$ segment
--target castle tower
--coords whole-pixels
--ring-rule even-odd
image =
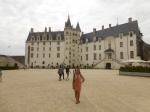
[[[78,63],[78,44],[80,40],[80,30],[81,32],[80,28],[79,23],[78,23],[76,28],[73,28],[73,26],[71,24],[70,18],[68,14],[68,18],[67,22],[65,22],[64,34],[65,42],[64,54],[65,52],[64,56],[65,54],[64,59],[64,63],[67,65],[69,65],[73,67],[74,66],[78,65],[79,61]]]

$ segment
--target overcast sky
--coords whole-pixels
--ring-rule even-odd
[[[40,32],[44,31],[45,27],[51,27],[52,31],[59,31],[57,30],[63,31],[65,22],[67,21],[68,14],[70,15],[70,19],[73,26],[76,27],[78,20],[80,25],[81,30],[85,33],[92,32],[93,28],[100,30],[103,24],[107,29],[110,23],[114,27],[117,23],[117,17],[118,19],[118,24],[122,24],[128,22],[128,18],[130,17],[134,20],[138,20],[138,24],[140,29],[143,34],[143,40],[150,44],[150,17],[150,10],[149,8],[150,4],[150,0],[0,0],[0,54],[9,55],[25,55],[25,42],[29,33],[30,28],[34,28],[35,32],[39,31]]]

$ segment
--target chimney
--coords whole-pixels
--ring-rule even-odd
[[[49,32],[51,32],[51,27],[49,27]]]
[[[111,24],[109,24],[109,28],[111,28]]]
[[[102,27],[102,30],[104,30],[104,24]]]
[[[32,27],[30,32],[33,33],[34,31],[34,29]]]
[[[96,28],[93,28],[93,33],[96,33]]]
[[[45,26],[45,32],[47,32],[47,28]]]
[[[129,18],[128,19],[129,24],[131,21],[132,23],[132,18],[131,17]]]

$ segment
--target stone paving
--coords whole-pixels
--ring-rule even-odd
[[[70,80],[68,81],[63,80],[58,82],[58,77],[57,70],[53,69],[54,70],[42,69],[29,69],[27,70],[21,70],[3,71],[3,77],[2,75],[3,80],[0,84],[0,112],[150,112],[150,78],[146,77],[124,76],[120,76],[117,70],[88,70],[82,69],[81,72],[85,79],[85,81],[82,86],[81,97],[81,104],[75,104],[74,92],[72,88],[72,74],[70,74]]]

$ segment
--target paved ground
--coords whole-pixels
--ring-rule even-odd
[[[81,104],[75,104],[74,93],[72,89],[72,73],[69,81],[58,81],[57,70],[43,70],[37,69],[39,70],[25,70],[3,71],[3,82],[0,82],[0,112],[150,112],[150,78],[146,77],[142,77],[122,76],[118,75],[118,70],[80,70],[85,78],[85,82],[82,86],[81,99]]]

